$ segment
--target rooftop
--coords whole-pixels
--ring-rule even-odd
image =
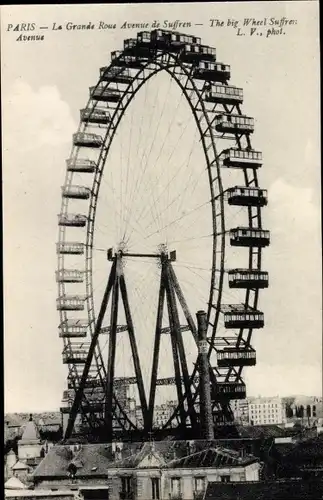
[[[240,438],[252,438],[257,439],[275,437],[282,437],[286,436],[286,432],[277,425],[257,425],[253,426],[249,425],[247,426],[237,426],[238,433]]]
[[[28,419],[27,417],[23,418],[20,415],[16,414],[6,414],[4,419],[6,424],[8,428],[16,427],[20,428]]]
[[[19,490],[26,489],[26,487],[19,479],[15,477],[12,477],[6,481],[4,487],[6,488],[4,489]]]
[[[19,470],[27,470],[29,469],[28,465],[18,460],[12,468],[12,470],[16,471]]]
[[[251,455],[241,456],[239,452],[221,447],[210,447],[204,450],[194,453],[182,458],[171,461],[168,465],[168,467],[177,468],[192,468],[209,467],[214,468],[246,466],[257,461],[257,459]]]
[[[316,436],[317,437],[305,440],[298,443],[292,448],[289,451],[285,456],[291,461],[295,463],[302,463],[307,461],[312,460],[318,461],[319,459],[323,464],[323,435]]]
[[[33,420],[39,425],[61,425],[61,417],[60,412],[51,411],[53,412],[41,412],[33,413]],[[7,413],[4,420],[8,427],[20,427],[26,425],[30,417],[30,413]]]
[[[252,397],[248,398],[249,405],[250,404],[259,404],[278,403],[283,403],[283,398],[279,396],[275,396],[271,397]]]
[[[93,477],[106,476],[109,469],[116,467],[121,468],[144,468],[159,467],[180,468],[185,467],[189,468],[204,467],[244,466],[257,460],[252,455],[240,456],[239,452],[219,446],[215,443],[200,440],[196,441],[161,441],[153,443],[120,443],[119,447],[114,443],[114,450],[111,444],[58,445],[52,447],[33,473],[34,480],[49,477],[67,477],[68,469],[72,463],[76,470],[76,474],[80,477],[88,476]]]
[[[34,421],[33,420],[29,420],[26,425],[21,439],[20,444],[23,444],[32,442],[36,442],[40,440],[40,435],[37,427]]]

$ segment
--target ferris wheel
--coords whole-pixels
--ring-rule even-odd
[[[57,274],[58,290],[57,308],[60,314],[59,334],[63,341],[63,362],[68,368],[68,389],[65,393],[68,421],[65,437],[71,436],[77,415],[93,429],[105,429],[105,437],[118,431],[150,433],[172,428],[197,430],[199,423],[199,386],[196,311],[206,310],[208,352],[214,422],[231,420],[230,400],[246,398],[246,387],[242,377],[243,368],[256,364],[256,352],[251,343],[253,330],[264,327],[264,314],[258,307],[260,290],[268,287],[268,273],[262,269],[262,249],[270,244],[269,231],[262,228],[262,210],[267,204],[267,191],[259,186],[257,173],[262,164],[262,153],[251,146],[254,119],[242,113],[243,90],[230,84],[230,66],[218,61],[215,49],[202,44],[200,38],[170,31],[139,32],[136,38],[124,40],[123,50],[112,52],[110,65],[101,68],[98,83],[90,89],[90,98],[81,113],[79,129],[73,136],[73,147],[68,161],[59,217],[58,266]]]

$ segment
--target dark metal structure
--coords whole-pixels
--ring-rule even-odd
[[[267,204],[267,192],[259,187],[257,171],[262,165],[262,154],[251,147],[251,136],[254,130],[254,120],[242,113],[243,91],[229,84],[231,67],[217,61],[215,48],[202,45],[200,38],[175,32],[156,30],[138,33],[136,38],[125,40],[123,50],[111,53],[111,65],[101,68],[98,84],[90,89],[89,101],[81,112],[80,127],[73,137],[73,145],[62,193],[62,204],[59,216],[58,269],[57,273],[58,291],[57,308],[60,314],[59,331],[64,343],[63,361],[68,367],[69,404],[66,410],[69,416],[65,437],[71,437],[77,415],[95,432],[110,440],[115,432],[144,434],[157,433],[153,422],[156,388],[160,385],[175,384],[178,404],[163,429],[176,425],[182,435],[188,428],[197,436],[199,431],[199,365],[190,371],[187,365],[183,332],[188,330],[197,343],[197,328],[172,263],[176,261],[176,254],[162,247],[153,254],[132,254],[122,248],[106,249],[111,268],[98,316],[94,312],[93,280],[93,256],[96,213],[104,167],[119,124],[138,91],[155,75],[162,71],[167,72],[178,85],[186,99],[199,133],[210,190],[210,208],[212,215],[212,269],[210,275],[209,295],[205,297],[208,324],[207,350],[214,422],[219,424],[231,420],[230,400],[246,397],[246,388],[242,378],[242,368],[256,364],[256,355],[251,343],[252,331],[264,327],[264,315],[258,308],[259,291],[268,286],[268,273],[262,269],[262,249],[270,243],[269,231],[262,229],[261,209]],[[134,258],[157,259],[160,270],[160,281],[151,376],[149,391],[145,389],[132,314],[123,262],[129,256]],[[138,388],[143,426],[139,429],[128,415],[118,397],[116,389],[122,383],[115,375],[117,334],[125,331],[129,338],[135,375],[126,381]],[[174,373],[173,377],[158,379],[158,366],[160,362],[160,338],[165,333],[170,335]],[[247,260],[244,268],[225,269],[226,250],[229,246],[246,248]],[[226,207],[239,208],[245,215],[245,226],[226,227]],[[241,174],[241,184],[224,188],[221,174],[231,169]],[[223,291],[225,284],[243,294],[240,303],[227,303]],[[104,362],[99,340],[103,334],[108,335],[108,362]],[[71,200],[83,200],[84,206],[82,213],[71,213]],[[70,266],[76,256],[84,256],[85,270]],[[118,313],[122,305],[127,324],[119,324]],[[71,284],[83,287],[83,294],[69,292]],[[107,309],[111,311],[109,328],[102,325]],[[81,178],[87,179],[83,186],[74,181]],[[180,324],[179,309],[187,324]],[[162,325],[165,312],[168,318],[168,326]],[[83,319],[76,315],[76,311],[84,311]]]

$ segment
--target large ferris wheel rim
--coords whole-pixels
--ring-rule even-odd
[[[215,212],[214,191],[214,183],[211,178],[211,166],[205,144],[203,132],[195,110],[191,100],[184,86],[180,81],[176,74],[172,73],[169,69],[180,67],[192,86],[197,97],[207,124],[209,132],[212,138],[212,146],[217,165],[218,173],[217,177],[219,188],[219,193],[222,194],[222,188],[221,177],[219,173],[220,168],[218,163],[215,142],[209,116],[204,104],[201,93],[197,87],[190,73],[192,65],[184,64],[180,62],[172,52],[164,52],[148,61],[144,68],[139,71],[127,88],[124,89],[123,95],[115,111],[107,128],[101,149],[93,184],[98,186],[96,195],[92,189],[89,205],[89,212],[87,228],[86,247],[85,246],[87,267],[85,278],[87,281],[87,287],[86,300],[92,302],[93,298],[93,287],[91,282],[92,272],[92,256],[96,208],[99,196],[99,192],[105,164],[109,151],[118,127],[128,107],[142,86],[158,73],[164,70],[168,72],[173,79],[179,86],[183,92],[194,116],[202,140],[203,148],[208,167],[209,185],[211,193],[211,198],[213,234],[212,269],[209,297],[207,304],[208,314],[213,303],[216,262],[217,253],[215,252],[216,224],[217,224]],[[130,93],[130,97],[123,108],[123,99],[129,95],[129,87],[133,87],[134,83],[152,62],[160,66],[144,78],[135,90]],[[221,196],[222,210],[221,217],[222,221],[221,242],[221,288],[224,274],[223,268],[225,247],[225,237],[224,212],[223,208],[224,202]],[[95,319],[93,302],[88,308],[91,312],[90,325],[95,325]],[[165,58],[166,55],[173,60],[173,64],[168,64],[163,61],[159,63],[158,58]],[[122,110],[116,124],[114,124],[114,119],[120,109]],[[91,97],[87,104],[86,109],[91,108]],[[221,299],[221,289],[218,297],[217,304],[219,304]],[[83,124],[85,130],[87,125],[81,123],[78,130],[81,130]],[[62,208],[66,208],[68,204],[63,201]],[[71,181],[72,175],[67,176],[66,181],[69,177],[69,185]],[[111,129],[112,132],[110,140],[108,139]],[[99,86],[101,80],[100,78],[96,86]],[[103,166],[99,168],[100,160]],[[80,148],[76,147],[72,149],[77,150]],[[65,236],[65,231],[61,233]],[[93,329],[90,334],[93,335]],[[112,63],[110,67],[114,66]]]
[[[191,84],[202,110],[210,134],[215,160],[212,166],[216,165],[218,188],[221,206],[221,227],[220,274],[216,305],[216,315],[212,331],[212,340],[216,334],[222,295],[223,280],[225,272],[224,268],[225,250],[225,227],[223,190],[220,168],[213,131],[210,118],[202,97],[203,90],[198,89],[191,74],[192,64],[182,63],[172,51],[163,51],[159,55],[156,51],[156,57],[152,57],[142,69],[138,71],[124,91],[122,97],[111,118],[105,134],[92,186],[97,185],[97,194],[92,188],[89,206],[85,251],[86,273],[85,273],[89,322],[91,336],[93,336],[95,321],[92,275],[92,258],[96,210],[102,178],[107,157],[117,129],[128,107],[141,87],[156,74],[164,70],[168,73],[179,86],[185,96],[193,114],[202,140],[203,148],[208,168],[209,183],[211,192],[211,198],[213,234],[212,269],[209,298],[207,305],[209,318],[211,308],[215,306],[213,299],[216,293],[214,288],[217,252],[216,248],[218,235],[216,229],[217,220],[216,213],[216,205],[214,199],[214,184],[211,173],[211,167],[204,141],[205,137],[202,132],[197,113],[187,92],[185,87],[175,73],[172,73],[171,68],[175,69],[179,67],[187,78],[187,83]],[[134,91],[130,93],[130,97],[121,111],[119,118],[117,115],[127,94],[128,88],[133,88],[135,83],[148,67],[153,63],[160,66],[143,79]],[[99,363],[105,377],[105,370],[104,363],[100,363],[102,356],[99,344],[97,344],[95,357],[97,364]],[[59,242],[65,242],[66,228],[62,227],[59,232]],[[70,186],[74,173],[66,172],[65,185]],[[62,213],[66,212],[68,205],[68,200],[63,198],[61,209]],[[64,256],[58,256],[58,268],[64,269]],[[85,109],[95,109],[97,104],[91,105],[91,95]],[[261,247],[258,251],[258,269],[261,269]],[[259,292],[255,290],[253,307],[257,305]],[[80,147],[73,146],[70,158],[77,152],[76,158]],[[78,130],[86,130],[87,124],[81,121]],[[258,185],[257,172],[254,168],[253,173],[255,185]],[[258,222],[257,228],[261,228],[261,212],[259,209]],[[173,64],[164,64],[164,57],[173,60]],[[246,290],[246,303],[249,303],[249,290]],[[251,224],[251,215],[248,209],[249,226]],[[70,339],[66,338],[63,343],[70,344]],[[71,367],[74,372],[76,377],[78,376],[75,367]],[[252,254],[252,247],[249,251],[249,262]],[[113,123],[117,116],[117,122],[113,129]],[[100,78],[95,88],[102,82]],[[109,134],[112,128],[112,133],[109,141]],[[107,68],[115,67],[112,63]],[[60,284],[62,290],[65,284]],[[209,355],[212,349],[211,341]],[[110,85],[107,81],[105,88]],[[120,57],[125,54],[123,50]],[[245,176],[247,184],[246,171]]]

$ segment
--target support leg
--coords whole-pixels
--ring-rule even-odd
[[[120,276],[120,287],[122,299],[123,301],[128,330],[128,332],[131,348],[137,384],[142,411],[144,424],[144,428],[148,427],[147,426],[147,404],[146,397],[143,380],[139,357],[132,319],[128,297],[127,289],[123,272]]]
[[[162,268],[159,295],[156,327],[155,334],[155,338],[153,354],[153,360],[151,377],[150,392],[149,399],[148,416],[148,420],[147,427],[149,432],[152,432],[156,390],[156,386],[158,370],[161,333],[163,313],[164,308],[165,294],[165,287],[164,280],[165,282],[164,272]]]
[[[111,317],[109,341],[108,361],[107,368],[106,393],[105,402],[105,418],[107,437],[112,439],[113,425],[113,394],[114,376],[115,364],[116,342],[116,337],[118,314],[119,286],[119,282],[118,269],[116,270],[112,296],[111,313]],[[116,265],[118,268],[118,264],[116,260]]]
[[[105,315],[112,287],[115,280],[116,270],[116,263],[114,262],[111,269],[106,289],[103,298],[100,310],[95,328],[94,334],[92,338],[87,358],[81,378],[79,386],[76,392],[75,397],[69,416],[69,418],[65,434],[64,439],[68,439],[71,435],[74,427],[76,416],[79,411],[83,395],[85,384],[88,377],[89,372],[93,357],[99,334],[101,329],[103,320]]]

